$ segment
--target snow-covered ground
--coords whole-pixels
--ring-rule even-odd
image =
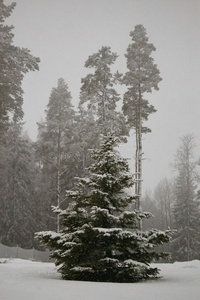
[[[168,264],[155,264],[161,269],[160,278],[156,280],[137,283],[122,284],[112,283],[98,283],[90,282],[68,281],[62,280],[57,272],[53,263],[43,263],[17,259],[12,259],[4,263],[5,259],[0,259],[0,299],[3,300],[134,300],[200,300],[200,261],[196,261]]]

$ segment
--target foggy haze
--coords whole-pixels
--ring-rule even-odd
[[[39,72],[33,72],[26,75],[23,83],[24,97],[25,128],[34,141],[37,136],[37,123],[45,116],[44,112],[49,99],[51,89],[56,86],[58,78],[62,77],[68,85],[72,95],[72,103],[76,107],[78,103],[81,80],[90,71],[83,67],[88,56],[96,52],[103,46],[111,46],[111,50],[119,55],[114,68],[120,72],[126,72],[126,60],[124,55],[131,40],[129,34],[137,24],[142,24],[146,29],[149,40],[156,48],[154,58],[163,79],[159,85],[159,91],[155,91],[151,94],[145,95],[149,102],[155,106],[157,112],[151,115],[147,125],[153,132],[143,136],[144,163],[143,168],[144,189],[153,189],[160,179],[171,174],[169,166],[180,142],[178,138],[189,133],[195,135],[197,147],[197,157],[200,144],[200,138],[199,134],[200,122],[199,114],[200,108],[200,33],[200,0],[194,0],[100,0],[58,0],[16,0],[17,5],[7,23],[14,25],[14,45],[28,48],[34,56],[38,56],[41,60]],[[135,151],[131,143],[124,150],[126,157],[133,157]],[[6,5],[13,1],[4,0]],[[132,143],[135,137],[130,137]]]

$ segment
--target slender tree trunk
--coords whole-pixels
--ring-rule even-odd
[[[190,237],[189,230],[190,226],[189,222],[190,218],[189,209],[190,193],[190,187],[189,180],[190,176],[189,165],[190,165],[188,149],[187,150],[187,203],[186,201],[187,205],[187,261],[191,260],[190,259]]]
[[[142,110],[141,103],[142,98],[140,85],[139,83],[138,92],[139,90],[138,105],[136,131],[136,142],[135,161],[135,188],[136,202],[135,207],[137,210],[141,210],[141,205],[142,185],[142,116],[141,114]],[[139,230],[142,230],[142,222],[140,219],[139,224]]]
[[[57,207],[60,208],[60,204],[61,190],[61,185],[60,181],[61,173],[60,167],[61,169],[61,132],[59,127],[58,138],[57,151],[58,149],[57,156]],[[60,230],[60,218],[58,213],[57,215],[56,223],[57,228],[57,232],[61,231]]]
[[[191,176],[190,171],[190,162],[189,151],[189,147],[187,147],[187,203],[186,201],[187,205],[187,258],[188,262],[190,259],[190,235],[189,231],[190,225],[190,219],[191,217],[189,211],[190,213],[190,207],[189,209],[190,203],[189,204],[190,200],[190,180]]]
[[[142,101],[141,88],[139,83],[139,90],[138,109],[138,127],[136,137],[136,154],[137,152],[136,161],[136,166],[137,164],[136,171],[137,171],[136,176],[136,181],[137,189],[136,187],[137,197],[137,209],[140,210],[141,210],[141,205],[142,187],[142,116],[141,114],[142,110],[141,103]],[[142,222],[140,219],[139,224],[139,230],[142,230]]]
[[[138,131],[136,127],[136,144],[135,159],[135,191],[136,199],[135,208],[138,209]]]
[[[58,164],[57,177],[57,207],[60,208],[60,169]],[[56,219],[57,227],[57,232],[61,231],[60,230],[60,221],[59,214],[57,214],[57,221]]]
[[[106,111],[105,107],[106,99],[106,86],[104,86],[103,94],[102,103],[102,113],[103,129],[103,134],[106,135],[106,130],[107,132],[106,127]]]

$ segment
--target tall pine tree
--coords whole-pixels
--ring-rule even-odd
[[[94,70],[94,72],[89,74],[84,78],[82,79],[82,83],[80,97],[80,105],[84,106],[85,102],[87,105],[87,109],[92,111],[96,122],[99,133],[104,133],[112,131],[118,136],[128,135],[127,127],[126,129],[125,125],[124,118],[122,114],[117,110],[117,103],[120,99],[119,95],[114,87],[115,83],[115,76],[112,74],[111,69],[117,58],[117,53],[111,52],[111,48],[103,46],[97,53],[90,56],[85,63],[85,67],[89,68]]]
[[[135,161],[135,177],[136,181],[135,188],[135,192],[137,196],[137,208],[140,208],[140,200],[142,192],[142,134],[147,133],[151,129],[144,127],[143,122],[148,119],[149,115],[155,111],[155,109],[145,98],[145,94],[152,92],[152,89],[158,90],[158,84],[161,80],[158,69],[151,55],[155,48],[153,44],[149,43],[145,28],[141,25],[136,25],[134,31],[131,31],[130,35],[132,39],[132,43],[128,47],[125,56],[127,60],[127,66],[128,70],[123,77],[122,81],[127,87],[127,91],[124,95],[123,104],[123,111],[127,119],[129,126],[135,130],[135,142],[136,146]]]
[[[47,187],[51,192],[46,195],[50,198],[45,200],[49,208],[51,204],[60,206],[64,198],[66,188],[71,188],[72,184],[72,178],[77,174],[75,166],[75,153],[73,153],[71,148],[74,141],[73,139],[74,135],[75,119],[75,113],[71,101],[71,94],[68,89],[68,87],[63,78],[59,78],[57,87],[52,89],[52,90],[46,112],[46,119],[44,123],[39,124],[39,131],[40,135],[36,144],[37,157],[41,167],[41,171],[44,176],[44,179],[48,185]],[[59,219],[57,219],[57,229],[59,232]]]
[[[111,51],[111,48],[104,46],[96,53],[90,55],[85,63],[86,68],[92,69],[92,72],[88,74],[85,78],[82,78],[82,83],[80,95],[79,110],[79,118],[77,130],[78,130],[79,139],[78,143],[80,148],[80,152],[82,159],[82,176],[86,173],[86,169],[90,164],[92,160],[90,150],[92,148],[98,148],[100,140],[99,138],[101,134],[105,134],[110,131],[114,131],[117,136],[124,136],[124,141],[126,141],[125,135],[126,137],[128,134],[128,130],[125,123],[125,119],[122,113],[117,109],[117,105],[120,99],[120,97],[115,88],[116,79],[111,70],[117,58],[117,54]]]
[[[23,91],[21,86],[25,74],[31,71],[39,70],[38,64],[40,59],[31,55],[28,49],[15,46],[13,42],[14,35],[12,31],[14,27],[5,24],[7,18],[11,15],[16,4],[5,5],[3,0],[0,0],[0,196],[0,224],[2,241],[11,245],[17,244],[27,246],[31,246],[33,241],[33,232],[37,229],[32,226],[30,230],[30,220],[31,216],[30,211],[30,179],[29,160],[30,152],[29,143],[22,139],[20,122],[23,120],[23,112],[22,108],[23,102]],[[26,232],[29,226],[30,232]],[[15,177],[18,173],[19,178]]]
[[[13,41],[14,34],[12,32],[13,26],[9,26],[5,25],[6,18],[10,16],[16,4],[14,2],[10,5],[6,6],[3,0],[0,0],[0,43],[1,47],[0,56],[0,143],[3,138],[5,131],[7,128],[9,120],[10,119],[14,121],[20,121],[23,117],[23,112],[22,108],[23,100],[23,91],[21,87],[22,81],[25,74],[30,71],[38,70],[38,66],[39,58],[33,57],[28,49],[18,47],[14,46]]]
[[[99,150],[94,150],[93,153],[94,164],[89,167],[89,178],[80,178],[78,182],[76,191],[67,191],[67,195],[72,201],[70,206],[65,211],[54,207],[54,212],[60,215],[62,219],[62,229],[60,233],[50,232],[41,232],[37,234],[37,238],[44,244],[52,249],[52,255],[55,259],[63,278],[70,280],[106,281],[111,282],[133,282],[154,277],[158,274],[158,269],[150,266],[150,262],[155,259],[166,257],[166,254],[153,251],[157,246],[165,242],[169,242],[169,232],[163,232],[153,229],[146,232],[137,231],[138,220],[145,218],[149,218],[151,214],[136,210],[131,212],[127,209],[134,200],[134,196],[129,195],[128,190],[133,184],[133,178],[129,173],[129,169],[127,161],[121,157],[115,148],[117,140],[112,134],[108,134],[104,139]]]

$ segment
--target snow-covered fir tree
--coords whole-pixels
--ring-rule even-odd
[[[149,218],[151,214],[136,210],[132,211],[128,210],[129,205],[134,201],[135,197],[129,194],[129,189],[135,184],[131,175],[130,175],[127,161],[121,157],[116,149],[117,140],[113,134],[108,134],[103,140],[99,150],[93,150],[93,155],[94,163],[89,168],[89,178],[78,178],[77,190],[73,191],[67,191],[67,195],[71,200],[71,205],[65,210],[54,208],[54,212],[60,215],[62,222],[62,230],[58,233],[46,231],[37,233],[37,237],[41,242],[52,250],[52,257],[56,259],[55,263],[58,265],[63,278],[70,280],[81,280],[115,282],[132,282],[155,277],[160,273],[158,269],[150,266],[150,263],[154,260],[166,257],[167,253],[158,253],[155,249],[157,246],[169,241],[170,237],[170,231],[162,232],[155,229],[144,232],[138,230],[138,220],[145,218]]]

